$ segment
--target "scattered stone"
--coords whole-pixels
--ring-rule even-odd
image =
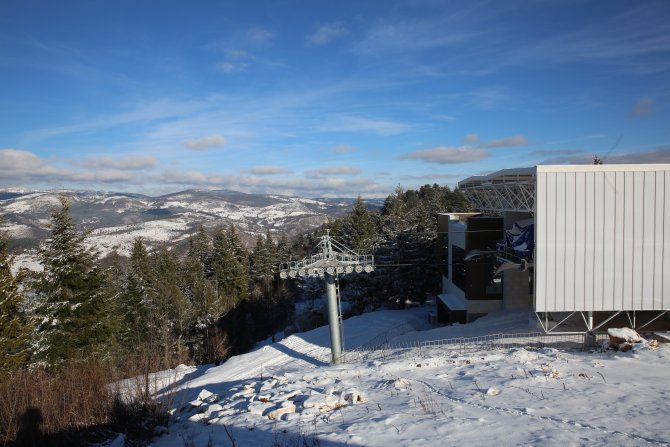
[[[285,402],[281,405],[286,405],[275,409],[275,410],[269,412],[267,415],[270,420],[275,420],[279,418],[284,414],[295,413],[296,409],[295,405],[290,402]]]
[[[248,407],[248,411],[249,413],[261,416],[267,413],[268,409],[269,409],[274,407],[274,405],[270,403],[264,403],[259,401],[255,401],[255,402],[250,403]]]
[[[349,403],[352,404],[365,403],[367,400],[363,394],[356,390],[351,390],[344,393],[343,394],[343,399]]]
[[[609,342],[609,347],[616,350],[623,352],[633,349],[633,345],[644,341],[636,331],[630,328],[625,327],[623,328],[608,328]]]
[[[499,395],[501,391],[497,388],[496,387],[492,387],[487,390],[486,394],[490,396],[495,396]]]
[[[254,389],[253,386],[251,386],[245,385],[243,389],[232,396],[233,399],[237,399],[236,398],[248,396],[254,393]]]
[[[630,350],[633,349],[633,343],[629,342],[625,342],[618,345],[618,350],[621,352],[625,352]]]
[[[197,399],[201,401],[203,401],[213,395],[213,393],[205,389],[202,389],[198,395]]]
[[[278,381],[278,380],[273,378],[273,379],[270,380],[265,382],[261,387],[260,390],[262,392],[267,391],[273,388],[277,385]]]
[[[394,388],[399,390],[404,389],[406,389],[409,385],[409,381],[403,378],[399,378],[393,382]]]

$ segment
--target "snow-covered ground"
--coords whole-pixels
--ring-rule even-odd
[[[383,360],[352,361],[339,365],[329,365],[328,327],[298,334],[232,359],[217,367],[180,367],[170,375],[175,382],[162,393],[172,403],[174,420],[166,432],[153,441],[155,446],[313,446],[344,446],[529,445],[665,445],[670,443],[670,425],[666,417],[670,392],[670,346],[666,344],[622,353],[610,351],[601,352],[561,351],[552,348],[489,350],[465,353],[437,347],[403,356],[390,356]],[[503,312],[490,315],[470,324],[436,328],[428,325],[428,307],[399,311],[379,311],[344,321],[345,345],[349,350],[387,334],[396,342],[431,340],[505,332],[528,332],[528,315],[524,312]]]

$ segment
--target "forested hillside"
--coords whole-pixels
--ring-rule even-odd
[[[290,241],[285,237],[276,240],[269,234],[258,237],[252,250],[246,249],[234,224],[208,232],[202,227],[190,238],[188,254],[179,257],[169,243],[149,251],[141,238],[135,239],[128,260],[113,253],[103,265],[99,255],[86,244],[88,233],[77,229],[70,212],[70,202],[64,195],[51,213],[51,236],[38,250],[44,272],[11,272],[12,258],[7,249],[9,239],[5,233],[0,239],[0,370],[9,378],[18,371],[40,371],[57,376],[74,364],[98,364],[115,371],[121,376],[169,368],[181,363],[211,363],[248,350],[256,342],[284,329],[307,329],[323,322],[318,314],[296,315],[296,302],[317,299],[323,294],[320,282],[312,280],[279,280],[277,273],[280,262],[301,258],[315,246],[320,235],[329,230],[335,239],[356,251],[376,254],[378,267],[372,275],[352,274],[340,280],[340,291],[351,315],[382,306],[404,305],[406,299],[420,301],[439,287],[435,251],[438,212],[468,210],[469,205],[461,194],[437,185],[427,185],[416,191],[399,188],[386,199],[380,211],[369,211],[361,197],[355,202],[349,214]]]

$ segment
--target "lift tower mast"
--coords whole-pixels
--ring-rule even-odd
[[[290,261],[280,265],[280,275],[282,279],[301,277],[315,277],[324,278],[327,295],[332,358],[332,364],[340,364],[342,355],[342,320],[339,303],[339,295],[336,280],[337,276],[353,273],[372,272],[374,268],[374,255],[362,255],[346,247],[332,239],[328,230],[326,235],[321,237],[319,244],[310,256],[298,261]]]

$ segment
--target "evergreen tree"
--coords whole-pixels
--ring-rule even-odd
[[[363,253],[370,253],[375,249],[378,244],[378,223],[377,214],[369,211],[366,207],[362,199],[359,195],[351,210],[343,224],[341,240],[347,246],[355,251]]]
[[[147,250],[141,238],[135,238],[130,255],[129,265],[125,275],[124,287],[119,300],[119,307],[123,322],[120,333],[122,343],[126,348],[132,349],[147,339],[148,315],[147,311],[148,293],[150,289],[150,270]]]
[[[216,344],[213,339],[216,332],[209,329],[224,311],[223,301],[219,296],[216,281],[207,274],[211,271],[211,240],[201,225],[197,233],[190,238],[188,254],[182,263],[180,278],[182,291],[191,304],[193,312],[192,325],[189,331],[189,338],[187,342],[192,348],[192,353],[197,361],[206,363],[216,360],[218,354],[212,349]]]
[[[198,263],[202,266],[202,270],[207,273],[212,243],[211,239],[204,229],[203,225],[199,225],[196,234],[189,239],[189,247],[188,258]]]
[[[249,292],[249,256],[246,250],[243,246],[235,228],[232,224],[227,231],[219,229],[214,238],[212,260],[212,271],[215,279],[218,285],[219,294],[225,301],[228,308],[235,307],[239,302],[248,298]]]
[[[104,259],[108,265],[103,274],[103,286],[105,289],[103,295],[106,301],[105,306],[105,312],[109,335],[108,345],[111,352],[118,354],[119,347],[119,343],[122,342],[121,336],[124,329],[123,298],[125,287],[125,280],[121,257],[115,249]]]
[[[4,233],[0,233],[0,373],[11,371],[16,369],[24,364],[28,357],[28,345],[30,330],[25,317],[21,311],[22,296],[19,291],[20,276],[14,276],[11,271],[13,257],[8,254],[8,236]]]
[[[267,296],[271,293],[272,285],[277,269],[279,263],[278,254],[278,248],[275,244],[269,231],[265,237],[259,235],[256,240],[255,248],[251,256],[251,276],[255,282],[259,285],[261,294]]]
[[[224,310],[218,296],[214,280],[209,278],[211,270],[211,240],[201,225],[196,234],[189,240],[189,251],[182,269],[182,289],[193,306],[196,319],[202,322],[211,321],[219,316]]]
[[[97,261],[97,254],[86,248],[84,242],[87,235],[78,233],[69,212],[69,201],[64,195],[59,198],[61,206],[51,213],[51,225],[52,237],[43,244],[39,251],[40,259],[44,269],[37,287],[36,293],[41,300],[37,310],[37,328],[34,341],[34,358],[36,362],[51,367],[57,367],[69,359],[82,358],[105,353],[110,341],[111,329],[109,314],[109,301],[105,295],[104,279],[98,268]]]
[[[182,361],[185,355],[184,337],[193,317],[191,304],[182,293],[178,283],[178,274],[179,264],[173,252],[164,247],[155,251],[150,258],[152,271],[151,284],[146,302],[149,337],[150,343],[154,348],[154,350],[162,353],[163,367],[173,367],[174,360]]]

